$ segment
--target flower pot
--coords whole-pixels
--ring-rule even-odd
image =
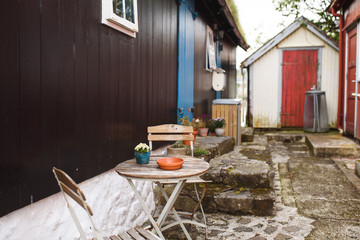
[[[215,131],[217,136],[223,136],[225,131],[225,129],[223,128],[216,128]]]
[[[150,152],[143,153],[135,152],[136,163],[137,162],[139,164],[148,164],[149,162],[150,156]]]
[[[210,132],[209,135],[212,136],[217,136],[216,133],[217,132]]]
[[[203,137],[206,137],[208,134],[208,128],[199,128],[199,135]]]
[[[186,155],[187,149],[185,148],[178,148],[168,147],[167,150],[167,155]]]
[[[196,137],[198,133],[198,129],[194,129],[193,133],[194,137],[194,143],[196,138]],[[185,145],[190,146],[190,140],[185,140],[183,141]]]

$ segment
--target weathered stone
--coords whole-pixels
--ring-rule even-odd
[[[267,238],[260,235],[257,235],[253,237],[248,239],[249,240],[267,240]]]
[[[306,137],[307,146],[308,145],[314,156],[324,157],[331,156],[348,156],[358,157],[359,153],[357,144],[351,140],[343,136],[337,135],[323,135],[314,134],[308,135]]]
[[[279,235],[278,233],[274,239],[275,240],[287,240],[292,239],[292,237],[281,233],[279,233]]]
[[[253,198],[252,197],[249,193],[250,192],[243,192],[237,193],[233,191],[227,191],[229,192],[224,192],[214,197],[216,203],[219,210],[219,211],[226,212],[232,214],[247,214],[252,213]]]
[[[243,225],[248,224],[251,222],[251,219],[247,218],[242,218],[237,221],[237,222],[241,224],[245,224]]]
[[[253,232],[253,229],[248,227],[241,226],[241,227],[234,228],[233,230],[239,232]]]
[[[226,153],[230,152],[234,149],[235,143],[235,139],[231,137],[226,136],[222,137],[209,136],[205,137],[197,137],[195,142],[194,145],[195,148],[202,148],[207,150],[211,152],[211,158],[222,155]]]
[[[286,226],[288,227],[284,227],[283,230],[288,231],[286,232],[294,233],[300,230],[300,228],[296,226]]]
[[[265,233],[270,234],[274,233],[277,229],[277,227],[275,226],[270,226],[266,227],[266,229],[264,231]]]
[[[247,142],[252,142],[254,138],[254,132],[253,128],[249,127],[245,127],[247,128],[242,128],[241,131],[241,141],[242,143]]]
[[[264,162],[253,160],[250,162],[245,160],[245,161],[234,162],[231,166],[233,167],[229,169],[229,166],[223,168],[220,173],[223,184],[255,188],[262,188],[271,187],[272,177],[270,173],[270,168],[268,164]]]
[[[275,198],[274,193],[271,189],[252,189],[251,192],[252,195],[254,200],[253,199],[253,204],[254,214],[258,216],[269,216],[273,215],[273,211],[275,202]]]
[[[359,178],[360,176],[360,160],[355,160],[355,173]]]

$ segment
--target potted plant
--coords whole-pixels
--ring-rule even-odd
[[[193,130],[194,140],[195,142],[196,136],[198,133],[197,123],[195,126],[194,123],[196,120],[197,119],[193,119],[191,122],[188,117],[189,116],[185,116],[183,117],[178,119],[178,121],[181,125],[188,126],[193,126]],[[190,141],[188,140],[184,140],[186,141],[183,141],[185,145],[190,146]]]
[[[177,141],[177,142],[173,144],[169,147],[167,149],[167,154],[170,155],[186,155],[187,151],[187,146],[180,141]]]
[[[210,158],[210,152],[208,150],[201,148],[197,148],[195,149],[194,150],[194,156],[197,157],[203,158],[205,161],[209,162]]]
[[[210,136],[216,136],[215,129],[215,121],[214,119],[210,119],[208,122],[208,125]]]
[[[226,122],[225,124],[225,119],[220,117],[219,117],[215,119],[214,118],[214,123],[215,131],[217,136],[223,136],[225,131],[225,129],[224,129]]]
[[[136,161],[139,164],[147,164],[149,163],[150,155],[150,148],[147,144],[143,143],[140,143],[134,148]]]
[[[205,122],[201,119],[198,119],[199,133],[200,136],[204,137],[208,135],[208,129]]]

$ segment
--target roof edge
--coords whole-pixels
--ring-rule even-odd
[[[253,63],[269,51],[279,43],[299,28],[305,24],[305,27],[311,32],[319,38],[325,42],[338,51],[339,51],[339,49],[336,43],[327,38],[326,34],[310,21],[306,18],[305,17],[301,17],[297,19],[287,27],[268,41],[251,55],[246,59],[242,62],[241,66],[246,67],[247,67]]]

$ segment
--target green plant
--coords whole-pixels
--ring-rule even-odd
[[[201,128],[205,128],[206,126],[205,122],[200,118],[194,118],[193,120],[193,124],[194,128],[198,129]]]
[[[219,117],[215,119],[214,118],[214,122],[215,128],[223,128],[226,124],[225,119],[220,117]]]
[[[213,133],[215,132],[215,128],[216,128],[214,119],[210,119],[209,122],[209,126],[208,127],[210,132]]]
[[[185,146],[182,141],[178,141],[176,142],[172,145],[170,146],[173,148],[186,148],[186,144]]]
[[[196,148],[195,150],[194,148],[194,156],[199,156],[208,155],[210,152],[208,150],[200,148]]]
[[[192,122],[190,121],[188,116],[184,116],[184,117],[178,119],[178,120],[181,125],[188,126],[192,126]]]
[[[145,153],[150,151],[150,147],[146,144],[145,143],[141,143],[137,145],[134,149],[135,151],[141,153]]]

